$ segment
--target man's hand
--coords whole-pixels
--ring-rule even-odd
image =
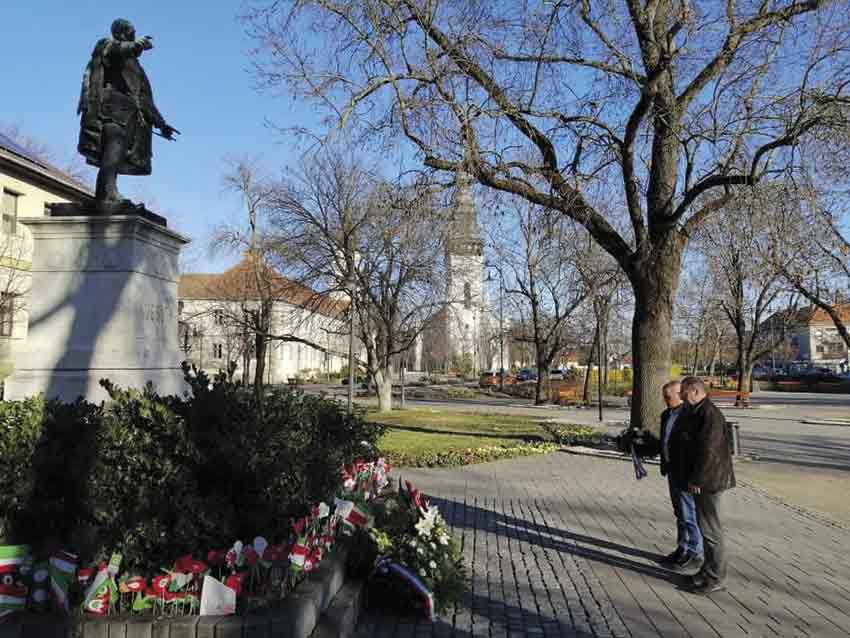
[[[701,487],[697,485],[689,484],[688,487],[688,492],[695,495],[699,495],[701,492]]]

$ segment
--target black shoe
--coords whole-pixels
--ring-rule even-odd
[[[660,565],[668,567],[674,565],[681,559],[685,552],[678,546],[675,551],[657,560]]]
[[[699,584],[696,583],[688,590],[692,593],[700,595],[708,595],[716,592],[723,591],[726,589],[725,585],[718,581],[706,580],[700,579]]]
[[[703,563],[703,558],[689,552],[687,552],[677,561],[668,567],[670,569],[679,573],[701,568]]]

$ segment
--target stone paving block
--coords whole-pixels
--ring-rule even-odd
[[[243,633],[243,638],[270,638],[270,619],[268,615],[260,613],[258,614],[250,614],[244,618]]]
[[[274,627],[280,627],[280,632],[274,638],[306,638],[312,633],[319,619],[322,594],[321,588],[315,587],[304,587],[308,583],[303,583],[296,591],[288,596],[281,607],[281,611],[286,613],[286,618]]]
[[[243,638],[243,627],[244,623],[242,618],[237,616],[223,616],[218,618],[215,624],[214,633],[214,638]]]
[[[20,638],[64,638],[67,630],[70,626],[70,620],[53,614],[42,614],[28,613],[23,615],[20,621]]]
[[[170,619],[158,619],[151,625],[151,638],[170,638]]]
[[[127,618],[112,618],[108,624],[108,634],[109,638],[126,638],[127,634]]]
[[[131,617],[126,620],[126,638],[152,638],[153,632],[153,621],[149,618]]]
[[[195,616],[190,616],[186,617],[177,617],[168,621],[170,638],[196,638],[197,629],[197,625],[199,621],[199,617]]]
[[[196,634],[197,638],[215,638],[215,626],[221,617],[218,616],[200,616],[196,628]],[[128,638],[132,638],[129,635],[129,624],[128,627]]]
[[[82,626],[83,630],[83,638],[108,638],[109,626],[109,622],[107,618],[95,618],[86,618]],[[168,638],[167,634],[162,638]]]
[[[338,591],[331,604],[323,614],[311,638],[349,638],[355,631],[361,607],[365,582],[361,580],[350,580]]]

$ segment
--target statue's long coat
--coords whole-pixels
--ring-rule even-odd
[[[161,127],[165,122],[154,104],[150,83],[138,59],[142,49],[137,43],[118,41],[107,37],[97,42],[84,74],[78,112],[81,116],[81,124],[78,150],[90,165],[100,166],[102,154],[102,131],[104,120],[102,109],[105,69],[106,65],[117,65],[122,78],[130,90],[130,97],[135,103],[138,117],[132,117],[126,129],[127,141],[127,151],[124,162],[119,167],[119,173],[129,175],[149,175],[151,171],[152,143],[152,126]]]

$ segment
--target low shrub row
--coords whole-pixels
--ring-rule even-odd
[[[543,442],[528,443],[520,442],[514,444],[486,446],[474,448],[443,450],[402,451],[383,448],[382,453],[394,466],[405,467],[445,467],[458,466],[554,452],[558,449],[559,445]]]
[[[543,422],[541,425],[551,437],[554,442],[560,445],[600,445],[604,440],[604,434],[591,426],[572,424],[548,423]]]

